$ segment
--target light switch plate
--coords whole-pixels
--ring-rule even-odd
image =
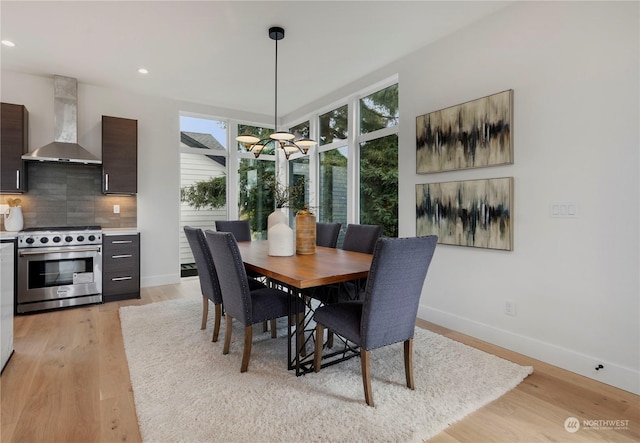
[[[550,204],[550,216],[553,218],[578,218],[578,209],[577,204],[569,202],[554,202]]]
[[[6,214],[9,208],[9,205],[7,204],[0,204],[0,214]]]

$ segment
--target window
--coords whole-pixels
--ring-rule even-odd
[[[348,106],[346,105],[319,116],[320,138],[319,143],[321,146],[330,144],[332,143],[346,140],[348,136]]]
[[[398,237],[398,136],[394,134],[360,144],[360,224],[377,224],[383,226],[383,235],[390,237]]]
[[[383,226],[383,235],[389,237],[398,237],[398,143],[397,128],[399,121],[398,96],[398,84],[395,84],[359,99],[359,202],[359,218],[361,224],[375,224]]]
[[[310,183],[309,162],[309,155],[302,156],[291,156],[288,162],[288,186],[291,188],[303,182],[305,183],[305,191],[304,196],[294,201],[290,202],[289,217],[290,226],[295,227],[295,218],[298,210],[302,209],[305,205],[309,206],[310,196],[309,181]],[[310,123],[308,120],[290,128],[289,132],[295,135],[295,139],[306,138],[310,138]],[[311,212],[315,212],[313,207]]]
[[[321,222],[337,222],[342,223],[342,231],[346,230],[347,218],[347,198],[348,194],[347,185],[347,170],[348,148],[345,146],[322,152],[319,154],[319,207],[318,220]]]
[[[214,229],[215,220],[227,219],[226,193],[227,183],[227,129],[226,122],[210,118],[180,115],[180,147],[181,195],[179,244],[180,250],[181,276],[195,275],[195,262],[188,243],[184,234],[183,227],[187,225],[204,229]]]
[[[347,103],[319,115],[317,121],[319,146],[317,150],[318,218],[319,222],[338,222],[343,224],[338,241],[340,247],[348,223],[374,224],[383,226],[383,236],[398,237],[398,129],[399,125],[398,84],[390,81],[384,85],[347,99]],[[316,171],[312,163],[311,172]]]
[[[246,219],[250,221],[253,239],[267,239],[267,223],[268,215],[274,211],[275,203],[273,196],[270,190],[264,186],[266,177],[273,177],[275,173],[275,156],[264,153],[256,160],[252,154],[242,154],[239,159],[238,170],[238,211],[239,219]],[[238,124],[238,134],[251,134],[262,139],[272,133],[272,129]],[[238,143],[238,149],[244,151],[242,144]]]
[[[320,151],[318,159],[318,221],[327,223],[334,222],[342,223],[342,227],[338,242],[340,246],[346,228],[348,217],[348,161],[349,153],[348,142],[349,132],[348,105],[343,105],[319,116],[319,139]]]
[[[381,129],[393,127],[399,125],[398,98],[398,85],[395,84],[363,98],[359,100],[360,122],[360,134],[367,134]]]
[[[309,156],[304,156],[289,160],[288,165],[288,186],[291,188],[300,184],[301,182],[305,182],[305,191],[304,196],[295,201],[290,202],[289,218],[290,226],[295,226],[294,221],[298,210],[309,204]]]
[[[294,134],[295,136],[295,140],[297,140],[301,138],[310,138],[310,125],[309,121],[307,121],[292,127],[289,129],[290,133]]]

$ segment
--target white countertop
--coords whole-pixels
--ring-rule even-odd
[[[139,230],[135,227],[130,227],[128,228],[103,228],[102,231],[104,236],[115,235],[134,235],[139,233]]]
[[[2,231],[0,231],[0,240],[14,240],[17,238],[18,232]]]

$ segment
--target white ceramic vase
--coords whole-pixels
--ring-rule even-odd
[[[24,225],[22,209],[19,205],[14,207],[10,207],[7,212],[4,216],[4,226],[6,231],[16,232],[22,230]]]
[[[285,223],[277,223],[268,229],[268,255],[273,256],[293,256],[295,252],[294,239],[293,230]]]
[[[274,212],[271,213],[268,217],[268,227],[267,225],[268,230],[272,228],[275,224],[280,223],[288,224],[288,219],[286,215],[282,210],[282,208],[276,208]]]

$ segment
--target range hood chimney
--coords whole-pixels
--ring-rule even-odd
[[[101,164],[101,160],[81,146],[77,142],[77,80],[73,78],[55,75],[54,80],[54,141],[22,156],[22,160],[81,163],[86,164]]]

